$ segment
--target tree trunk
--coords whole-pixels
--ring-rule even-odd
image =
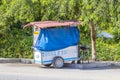
[[[95,61],[96,61],[97,57],[96,56],[96,43],[95,39],[96,41],[95,35],[96,37],[95,32],[95,27],[93,21],[91,21],[90,23],[90,27],[89,25],[91,32],[91,39],[92,51],[92,60]]]

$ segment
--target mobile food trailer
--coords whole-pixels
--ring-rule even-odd
[[[80,34],[77,26],[78,24],[79,26],[80,22],[68,21],[61,22],[57,21],[43,21],[39,22],[32,22],[24,26],[24,27],[33,26],[33,48],[34,56],[34,60],[36,64],[41,64],[45,66],[50,66],[52,63],[55,68],[62,68],[64,65],[64,63],[68,63],[68,62],[77,60],[79,59],[78,54],[78,48],[79,38]],[[62,27],[57,27],[60,26]]]

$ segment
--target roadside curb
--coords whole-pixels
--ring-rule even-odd
[[[0,63],[20,63],[21,61],[21,59],[17,58],[0,58]]]
[[[106,61],[95,61],[97,62],[93,62],[81,64],[67,64],[64,66],[68,67],[73,68],[83,69],[96,68],[109,67],[120,67],[120,62]],[[34,59],[30,59],[20,58],[0,58],[0,63],[17,63],[30,64],[34,64]]]
[[[33,64],[34,62],[34,60],[33,59],[29,59],[19,58],[0,58],[0,63],[20,63],[29,64]]]
[[[120,62],[116,62],[108,61],[99,61],[97,62],[93,62],[81,64],[67,64],[66,66],[73,68],[83,69],[96,68],[110,67],[120,67]]]
[[[21,59],[21,63],[28,64],[34,64],[34,59]]]

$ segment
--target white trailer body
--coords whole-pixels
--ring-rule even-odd
[[[44,51],[34,50],[34,57],[35,63],[40,64],[51,64],[52,63],[54,58],[60,56],[58,57],[62,57],[63,58],[65,63],[70,62],[68,61],[73,61],[78,60],[78,46],[77,45],[75,46],[71,46],[60,50],[52,51]]]

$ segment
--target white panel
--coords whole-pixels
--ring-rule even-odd
[[[59,50],[53,51],[43,51],[39,52],[41,51],[35,52],[34,51],[35,55],[35,61],[36,63],[41,62],[43,64],[53,63],[52,62],[53,58],[57,56],[63,57],[62,58],[66,61],[70,61],[79,59],[78,58],[78,46],[70,46],[70,47]],[[38,56],[39,56],[39,57],[38,58]]]
[[[35,26],[33,28],[33,44],[34,46],[36,42],[40,33],[40,28],[39,28]]]
[[[34,51],[34,59],[35,63],[37,63],[41,64],[41,53],[38,51]]]

